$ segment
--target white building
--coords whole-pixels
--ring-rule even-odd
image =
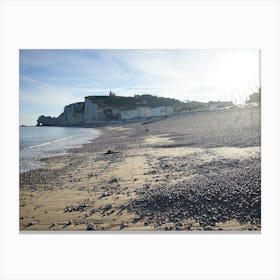
[[[217,111],[218,110],[218,106],[215,104],[209,106],[209,111]]]
[[[150,117],[150,108],[148,107],[138,107],[137,109],[138,113],[138,117],[141,118]]]
[[[171,114],[173,112],[173,108],[171,107],[157,107],[155,108],[151,108],[150,111],[150,116],[163,116]]]

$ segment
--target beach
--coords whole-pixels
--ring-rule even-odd
[[[117,124],[98,128],[103,134],[81,148],[76,148],[64,155],[44,159],[45,165],[40,169],[20,173],[19,208],[19,231],[173,231],[261,231],[261,144],[260,107],[256,107],[225,110],[213,112],[195,112],[170,116],[159,121],[143,124],[143,122]]]

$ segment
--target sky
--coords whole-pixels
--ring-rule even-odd
[[[95,95],[108,95],[111,90],[119,96],[133,96],[137,94],[150,94],[158,96],[175,98],[184,101],[188,100],[205,102],[212,101],[232,101],[236,104],[244,103],[250,94],[258,89],[260,84],[259,50],[172,50],[111,50],[19,50],[19,91],[20,113],[20,124],[35,125],[37,118],[41,115],[56,117],[63,112],[64,106],[72,103],[84,101],[84,96]]]

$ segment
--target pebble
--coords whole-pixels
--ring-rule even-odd
[[[213,217],[211,218],[212,222],[217,222],[218,219],[215,217]]]
[[[176,226],[176,230],[184,230],[184,224],[181,222],[177,223],[176,222],[175,228]]]
[[[108,150],[105,154],[111,154],[116,153],[112,150]]]
[[[205,225],[204,230],[209,231],[213,230],[213,227],[211,226],[206,226]]]
[[[92,223],[91,223],[87,225],[87,230],[94,231],[96,230],[96,228],[94,224]]]
[[[168,231],[171,230],[172,230],[173,227],[169,225],[166,225],[164,229]]]
[[[38,223],[38,221],[32,221],[28,223],[27,226],[29,226],[34,225]]]
[[[106,197],[110,195],[108,192],[103,192],[102,195],[102,197]]]
[[[83,211],[90,206],[89,205],[87,202],[84,202],[76,206],[69,206],[65,207],[64,212],[68,212],[79,211]]]
[[[128,226],[127,223],[123,222],[120,224],[120,229],[122,229]]]
[[[112,204],[107,204],[107,205],[103,207],[103,211],[107,211],[111,209],[112,208]]]
[[[109,183],[113,183],[118,182],[118,178],[112,178],[109,182]]]

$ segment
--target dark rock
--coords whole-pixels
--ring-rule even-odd
[[[39,222],[37,221],[32,221],[28,223],[27,226],[31,226],[37,224]]]
[[[101,197],[106,197],[111,195],[107,192],[103,192]]]
[[[122,229],[128,226],[127,223],[123,222],[120,224],[120,229]]]
[[[96,228],[94,224],[92,223],[91,223],[87,225],[87,230],[94,231],[96,230]]]
[[[203,229],[207,231],[212,231],[213,229],[213,227],[211,226],[205,226]]]
[[[213,222],[217,222],[218,219],[214,216],[211,218],[212,223]]]
[[[107,211],[111,209],[112,208],[112,204],[107,204],[107,205],[103,207],[103,211]]]
[[[111,154],[116,153],[112,150],[108,150],[105,154]]]
[[[76,206],[69,206],[65,207],[64,212],[82,211],[81,212],[83,211],[90,206],[89,205],[89,204],[85,202],[82,203]]]
[[[110,183],[114,183],[118,182],[118,178],[113,178],[108,182]]]
[[[185,226],[184,228],[184,223],[180,222],[178,223],[176,223],[175,228],[176,226],[176,230],[184,230]]]

